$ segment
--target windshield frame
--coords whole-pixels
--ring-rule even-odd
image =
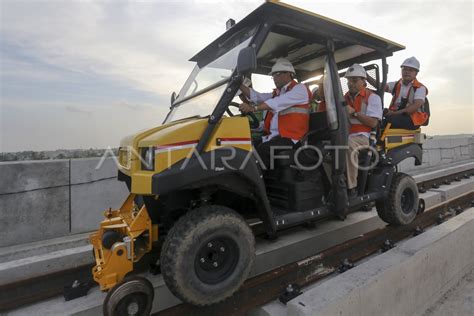
[[[227,78],[225,78],[217,82],[186,97],[178,101],[175,101],[172,106],[172,109],[176,107],[178,107],[183,103],[189,100],[199,96],[217,88],[224,84],[229,82],[232,76],[232,75]]]
[[[237,64],[237,58],[235,58],[235,63],[232,67],[230,74],[224,78],[215,82],[210,85],[191,94],[181,98],[179,97],[187,92],[200,73],[209,65],[231,51],[245,42],[248,44],[240,48],[242,49],[250,46],[259,30],[259,23],[239,30],[230,34],[228,38],[222,41],[216,49],[213,58],[209,58],[204,61],[198,61],[182,87],[178,96],[172,104],[170,110],[172,111],[174,108],[179,106],[183,103],[217,88],[224,84],[229,82],[235,71]],[[233,42],[231,41],[234,40],[233,46],[228,44]],[[234,42],[237,37],[238,42]],[[238,51],[237,56],[238,58]]]

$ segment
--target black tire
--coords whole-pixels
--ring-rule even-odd
[[[108,292],[103,304],[103,312],[104,316],[120,316],[124,315],[145,316],[150,315],[154,296],[154,289],[151,283],[146,278],[135,276],[131,277],[127,277],[116,285]]]
[[[186,214],[178,220],[170,231],[163,245],[160,258],[162,274],[165,282],[172,293],[183,301],[195,305],[210,305],[221,301],[233,295],[247,278],[252,267],[255,255],[255,239],[250,227],[240,215],[231,209],[223,206],[208,205],[193,210]]]
[[[415,180],[409,175],[402,173],[396,173],[393,177],[387,200],[380,200],[376,202],[376,207],[379,217],[384,221],[390,224],[397,225],[406,225],[412,222],[418,213],[418,201],[419,203],[418,189]]]
[[[123,236],[118,232],[113,230],[108,230],[104,232],[102,236],[102,246],[105,248],[110,250],[112,248],[113,244],[117,242],[122,240]]]

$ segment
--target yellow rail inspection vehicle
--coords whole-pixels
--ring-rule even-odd
[[[386,222],[397,225],[409,224],[420,210],[417,186],[411,177],[397,171],[397,164],[412,156],[416,164],[422,164],[421,131],[373,129],[370,149],[361,153],[359,174],[357,197],[348,199],[345,172],[345,154],[336,149],[348,143],[348,121],[339,71],[355,63],[363,64],[377,82],[373,90],[382,97],[387,78],[387,58],[404,46],[339,22],[280,2],[267,1],[190,59],[197,64],[179,93],[173,94],[170,111],[162,125],[130,136],[120,142],[118,179],[127,183],[130,194],[120,209],[105,211],[99,230],[91,235],[96,264],[93,270],[93,278],[107,294],[104,306],[104,315],[146,315],[151,311],[154,294],[153,286],[146,278],[134,276],[134,270],[141,261],[151,260],[159,265],[164,281],[172,293],[182,301],[197,305],[211,305],[232,296],[248,277],[255,258],[255,238],[248,222],[261,221],[267,237],[272,238],[282,229],[334,216],[344,219],[347,213],[375,201],[379,216]],[[298,149],[303,166],[290,159],[278,159],[275,170],[263,170],[252,149],[252,129],[258,126],[258,118],[237,114],[239,88],[245,77],[268,74],[273,64],[281,56],[293,63],[298,81],[312,84],[312,79],[322,75],[326,100],[326,111],[310,113],[309,131],[295,148],[285,153],[289,158]],[[320,156],[303,146],[319,149]],[[316,164],[316,168],[303,167]]]

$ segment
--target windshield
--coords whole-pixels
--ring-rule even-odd
[[[226,84],[229,80],[237,64],[238,55],[240,50],[248,46],[252,38],[253,32],[247,32],[243,42],[238,42],[226,52],[216,59],[201,68],[197,64],[179,93],[172,110],[166,122],[177,120],[193,116],[205,116],[210,114],[225,90]]]

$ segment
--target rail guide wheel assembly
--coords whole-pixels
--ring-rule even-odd
[[[135,316],[142,316],[149,315],[151,312],[154,295],[154,289],[151,283],[146,278],[135,276],[131,277],[128,277],[117,284],[111,289],[108,292],[103,304],[103,312],[104,316],[120,316],[124,315]]]

